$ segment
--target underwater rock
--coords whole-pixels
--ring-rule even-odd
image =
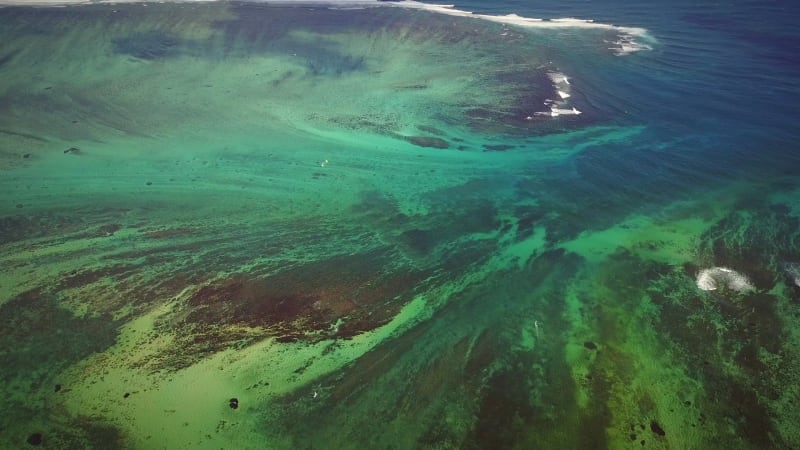
[[[713,267],[708,269],[702,269],[698,274],[696,280],[696,284],[699,289],[706,291],[711,291],[716,290],[720,287],[724,287],[739,292],[749,290],[754,288],[747,276],[728,268],[722,267]]]
[[[229,401],[229,405],[231,409],[238,409],[239,405],[239,402],[237,398],[231,398]]]
[[[62,385],[60,384],[56,384],[54,388],[54,392],[57,392],[61,391],[62,387]]]
[[[445,132],[435,127],[427,125],[417,125],[417,128],[423,132],[433,134],[439,136],[444,136]]]
[[[169,33],[158,31],[147,32],[134,34],[126,37],[114,39],[112,42],[114,51],[119,54],[129,55],[139,59],[148,60],[154,60],[177,56],[180,54],[184,42],[179,38]]]
[[[500,152],[509,150],[514,148],[517,147],[513,145],[509,145],[497,144],[498,145],[483,144],[482,146],[485,150],[490,151],[495,151]]]
[[[585,348],[591,350],[595,350],[597,349],[597,345],[593,342],[589,341],[587,341],[583,344]]]
[[[71,147],[63,151],[64,154],[80,154],[80,149],[76,147]]]
[[[650,426],[652,432],[660,436],[665,436],[665,432],[661,426],[655,421],[651,421]]]
[[[430,148],[447,149],[449,148],[449,143],[443,139],[435,137],[417,136],[408,136],[404,139],[415,145],[422,147]]]
[[[32,445],[33,446],[37,446],[41,445],[43,441],[43,437],[42,433],[32,433],[27,439],[28,444]]]
[[[123,225],[116,223],[111,223],[113,224],[108,224],[100,226],[97,233],[98,236],[110,236],[121,229]]]

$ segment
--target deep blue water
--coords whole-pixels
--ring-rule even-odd
[[[796,122],[800,108],[800,28],[795,24],[800,16],[800,4],[787,1],[654,2],[576,1],[554,1],[456,2],[456,8],[491,14],[515,13],[523,16],[546,18],[572,17],[623,26],[645,27],[657,41],[652,49],[624,57],[610,70],[597,70],[591,58],[574,58],[571,62],[581,74],[580,92],[611,121],[646,126],[646,132],[626,148],[615,148],[595,159],[590,151],[577,157],[587,183],[618,184],[609,188],[621,191],[628,189],[649,193],[643,199],[649,201],[666,193],[667,197],[738,178],[768,183],[778,178],[800,174],[799,127]]]

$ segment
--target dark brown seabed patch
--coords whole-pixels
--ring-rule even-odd
[[[603,430],[609,419],[602,406],[608,393],[598,384],[596,405],[584,411],[574,403],[575,389],[563,352],[564,342],[556,331],[538,342],[533,349],[517,346],[521,326],[531,327],[531,315],[545,321],[554,331],[568,326],[563,320],[564,277],[575,273],[579,259],[556,250],[536,259],[523,271],[496,274],[465,292],[455,295],[431,320],[420,323],[396,338],[380,345],[341,371],[315,381],[313,389],[319,392],[320,398],[312,400],[309,390],[301,389],[280,399],[283,412],[275,425],[285,432],[299,448],[321,444],[382,448],[393,443],[400,448],[513,448],[536,443],[574,448],[600,448],[604,447]],[[535,302],[517,301],[525,295],[535,298]]]
[[[315,341],[333,338],[350,338],[388,323],[424,284],[430,273],[408,266],[398,265],[399,255],[388,249],[379,249],[361,254],[336,256],[323,260],[297,264],[273,274],[255,273],[235,273],[208,282],[196,289],[180,312],[162,321],[162,326],[178,334],[180,343],[173,351],[156,358],[161,366],[174,369],[190,364],[211,353],[268,337],[275,337],[278,342]]]
[[[118,334],[119,323],[108,316],[76,317],[72,312],[60,307],[55,295],[39,290],[30,290],[0,306],[0,365],[3,369],[0,373],[1,388],[0,410],[13,413],[0,416],[0,427],[3,431],[0,443],[4,448],[24,448],[28,433],[21,430],[16,418],[25,417],[31,432],[41,433],[41,442],[48,448],[77,448],[100,449],[121,444],[121,434],[113,425],[104,423],[103,419],[87,417],[72,417],[60,409],[48,407],[55,402],[48,397],[64,393],[54,391],[53,386],[58,383],[61,371],[96,352],[101,352],[113,345]],[[68,385],[63,391],[69,392]]]

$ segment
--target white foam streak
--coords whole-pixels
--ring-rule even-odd
[[[696,280],[696,284],[699,289],[706,291],[714,291],[721,287],[725,287],[734,291],[741,292],[753,289],[753,286],[747,276],[728,268],[722,267],[712,267],[707,269],[702,269],[698,274]]]

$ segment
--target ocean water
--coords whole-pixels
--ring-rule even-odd
[[[450,8],[403,4],[142,3],[0,8],[0,409],[0,447],[179,449],[581,449],[585,448],[726,449],[796,448],[800,443],[800,204],[800,58],[800,6],[788,1],[654,2],[520,1],[458,2]]]

